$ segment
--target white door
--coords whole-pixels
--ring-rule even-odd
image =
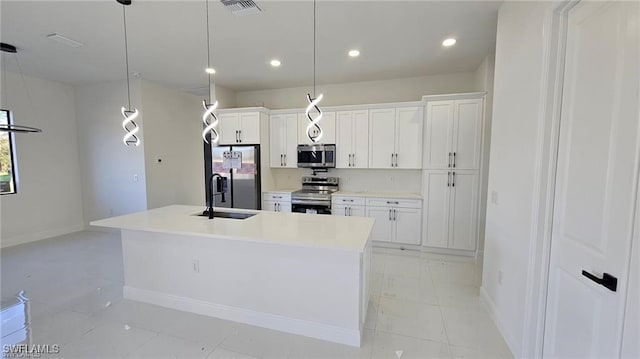
[[[242,144],[260,144],[260,112],[251,112],[249,113],[240,113],[239,116],[240,126],[241,126],[239,138]]]
[[[395,234],[393,238],[393,242],[419,245],[421,241],[421,233],[420,229],[421,223],[421,210],[413,208],[394,208],[393,218],[395,230]]]
[[[391,242],[392,238],[392,232],[391,209],[387,207],[367,207],[366,211],[368,217],[374,218],[375,220],[371,235],[371,239],[375,241],[387,242]]]
[[[476,171],[452,171],[450,192],[451,196],[450,203],[449,236],[449,248],[464,250],[476,250],[477,234],[476,219],[478,175]]]
[[[448,169],[452,163],[452,159],[450,155],[452,151],[452,139],[454,108],[454,101],[436,101],[427,103],[427,114],[424,138],[425,140],[424,169]]]
[[[392,168],[394,160],[392,156],[395,151],[395,109],[375,109],[369,111],[369,168]]]
[[[433,247],[447,248],[449,235],[449,206],[451,187],[451,172],[447,171],[429,171],[424,174],[425,183],[424,181],[423,186],[425,192],[424,213],[423,212],[425,226],[424,230],[425,236],[423,243],[425,245]]]
[[[291,168],[297,168],[297,143],[298,145],[297,136],[298,129],[297,114],[288,114],[284,116],[284,146],[283,150],[284,162],[284,167]]]
[[[239,115],[236,113],[230,113],[226,114],[221,114],[217,115],[220,122],[220,144],[232,145],[238,143],[238,133],[240,126],[239,119]]]
[[[349,206],[349,216],[354,216],[365,217],[366,215],[365,207],[363,206]]]
[[[600,2],[582,1],[570,10],[568,17],[567,45],[563,91],[560,136],[555,196],[544,343],[544,357],[619,357],[633,226],[633,212],[637,192],[639,111],[638,102],[640,71],[640,59],[638,55],[640,40],[640,2]],[[617,278],[617,289],[613,291],[583,275],[582,270],[598,279],[606,273]]]
[[[400,108],[396,109],[396,162],[396,167],[408,169],[418,169],[422,168],[422,156],[423,116],[423,107],[408,107],[406,108]]]
[[[352,146],[353,150],[352,157],[352,168],[368,168],[369,146],[369,110],[358,110],[353,112],[353,133]]]
[[[452,165],[456,169],[479,169],[480,161],[481,135],[481,127],[483,115],[482,112],[482,99],[470,99],[466,100],[455,100],[453,137],[452,150],[453,154]]]
[[[352,146],[353,134],[352,130],[353,126],[353,111],[343,111],[337,112],[336,119],[336,168],[350,168],[351,164]]]
[[[270,115],[269,125],[270,129],[269,133],[270,139],[270,167],[284,167],[284,154],[286,131],[286,123],[284,115]]]

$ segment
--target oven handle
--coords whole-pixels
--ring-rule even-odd
[[[307,200],[292,200],[291,204],[308,205],[314,205],[330,207],[331,202],[327,201]]]

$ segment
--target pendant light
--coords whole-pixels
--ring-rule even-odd
[[[15,60],[29,101],[31,104],[31,99],[28,90],[26,82],[23,74],[21,68],[18,58],[17,52],[17,48],[13,45],[5,43],[0,43],[0,51],[2,51],[3,59],[2,63],[3,65],[3,71],[5,75],[7,70],[4,69],[5,63],[4,57],[5,53],[10,54],[14,54]],[[29,126],[19,125],[14,125],[8,120],[8,124],[0,124],[0,132],[23,133],[38,133],[43,131],[41,129]],[[6,90],[5,86],[6,82],[6,78],[2,83],[3,87],[2,92],[6,97]],[[3,105],[6,103],[3,101]]]
[[[139,146],[141,141],[137,135],[140,129],[135,120],[139,115],[138,109],[134,108],[132,112],[131,107],[130,81],[128,52],[127,34],[126,19],[126,6],[131,5],[132,1],[130,0],[115,0],[122,5],[123,11],[124,43],[125,47],[126,78],[127,84],[128,108],[124,107],[121,108],[121,113],[123,117],[122,126],[126,133],[123,137],[123,143],[128,146],[134,145],[135,146]]]
[[[305,114],[310,122],[307,127],[306,130],[308,138],[314,143],[320,142],[323,134],[322,130],[319,124],[322,118],[322,112],[317,105],[323,99],[323,93],[316,97],[316,0],[314,0],[313,3],[313,93],[314,97],[312,99],[311,94],[307,93],[307,100],[309,104],[305,110]],[[315,109],[316,114],[315,118],[311,116],[311,111]]]
[[[208,83],[208,102],[206,99],[201,102],[204,108],[204,112],[202,117],[202,121],[204,125],[202,136],[203,140],[208,144],[209,144],[208,136],[214,145],[219,142],[219,135],[217,131],[218,119],[214,112],[218,105],[218,100],[211,104],[211,75],[215,73],[215,70],[211,67],[210,58],[210,42],[209,19],[209,11],[208,0],[205,0],[206,18],[206,30],[207,52],[207,66],[206,70]]]

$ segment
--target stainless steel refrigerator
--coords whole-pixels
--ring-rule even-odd
[[[261,203],[260,156],[259,145],[248,145],[244,146],[218,146],[212,147],[213,173],[218,173],[227,178],[228,187],[227,190],[226,202],[222,203],[217,195],[215,199],[215,205],[218,207],[241,208],[246,209],[261,209]],[[240,168],[229,168],[229,162],[225,163],[223,155],[227,151],[240,154]]]

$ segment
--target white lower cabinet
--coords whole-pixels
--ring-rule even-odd
[[[367,216],[375,219],[372,237],[374,241],[419,245],[421,241],[421,227],[422,213],[420,200],[402,200],[386,198],[369,198],[367,202],[366,210]]]
[[[434,247],[464,250],[475,250],[477,239],[477,191],[478,171],[441,171],[433,170],[424,172],[425,208],[424,218],[425,228],[425,236],[424,245]]]
[[[263,195],[262,210],[266,211],[283,212],[291,212],[291,194],[288,192],[264,192]]]
[[[343,216],[359,216],[363,217],[366,216],[365,206],[343,205],[332,205],[332,215]]]

